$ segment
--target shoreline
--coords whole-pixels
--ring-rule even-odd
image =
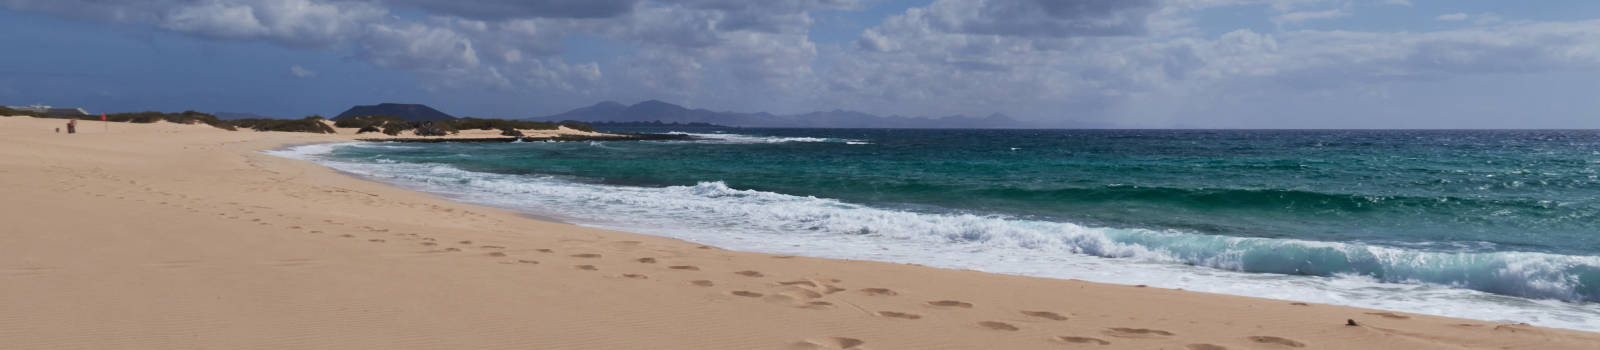
[[[560,135],[545,137],[487,137],[453,138],[402,137],[386,138],[358,138],[357,141],[368,142],[428,143],[445,143],[449,142],[470,143],[502,143],[525,142],[570,142],[593,141],[644,141],[667,140],[689,140],[693,138],[689,135],[673,134],[602,134],[598,135]]]
[[[316,157],[304,158],[300,155],[282,155],[290,158],[306,160],[362,178],[406,190],[423,192],[466,204],[481,205],[514,211],[536,219],[680,240],[744,252],[928,266],[937,268],[1060,280],[1076,280],[1120,286],[1148,285],[1152,287],[1292,302],[1335,305],[1503,323],[1529,322],[1545,327],[1592,332],[1595,325],[1583,321],[1596,305],[1491,293],[1467,288],[1422,284],[1369,281],[1359,277],[1339,276],[1307,276],[1239,271],[1216,267],[1164,266],[1175,262],[1161,261],[1152,267],[1136,267],[1151,261],[1081,254],[1079,259],[1062,259],[1021,252],[970,255],[955,251],[936,256],[899,253],[921,248],[877,240],[786,240],[781,236],[762,236],[765,231],[754,233],[700,227],[709,232],[695,235],[693,225],[678,227],[681,222],[662,222],[646,213],[627,222],[612,221],[592,212],[563,210],[580,204],[532,201],[524,202],[498,200],[498,186],[480,187],[434,186],[432,182],[444,179],[426,175],[421,182],[408,176],[390,176],[410,173],[401,169],[370,169],[371,163],[347,172],[340,161],[324,164]],[[537,181],[528,185],[564,187],[583,186],[580,197],[605,202],[622,199],[605,195],[609,186],[588,187],[582,183],[548,184]],[[649,196],[650,201],[689,200],[684,205],[705,209],[714,204],[683,198],[665,198],[650,196],[656,192],[628,190],[624,194]],[[516,179],[471,176],[473,182],[503,183]],[[754,210],[731,203],[733,211]],[[984,264],[1015,259],[1023,263]],[[1374,289],[1394,290],[1382,294],[1364,291]],[[885,255],[874,254],[879,249],[898,253]],[[623,207],[622,211],[635,212],[640,207]],[[792,196],[780,193],[761,192],[765,195]],[[871,251],[862,250],[860,245],[872,245]],[[385,176],[364,176],[361,171]],[[1126,277],[1149,274],[1158,277]],[[1319,294],[1340,295],[1330,299]],[[551,193],[533,189],[531,193]]]
[[[1102,345],[1106,348],[1196,348],[1199,344],[1235,348],[1440,348],[1483,347],[1588,348],[1600,342],[1596,333],[1215,294],[931,268],[905,264],[781,256],[723,250],[674,239],[534,220],[513,211],[461,203],[353,176],[314,163],[263,154],[262,150],[299,144],[350,141],[342,135],[210,131],[208,126],[165,124],[123,126],[97,138],[91,129],[69,138],[45,132],[55,122],[0,117],[0,190],[27,201],[5,200],[0,219],[20,225],[17,232],[0,235],[0,259],[8,292],[0,322],[0,343],[21,347],[224,348],[438,348],[1053,348]],[[84,322],[77,315],[97,315],[100,321]]]

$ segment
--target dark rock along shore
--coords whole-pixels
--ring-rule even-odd
[[[542,141],[557,141],[561,142],[574,141],[637,141],[660,140],[689,140],[694,138],[690,135],[676,134],[617,134],[613,135],[563,135],[555,137],[497,137],[475,138],[432,138],[424,137],[402,138],[366,138],[357,140],[364,141],[422,143],[435,143],[452,142],[475,143],[510,142],[521,140],[525,142]]]

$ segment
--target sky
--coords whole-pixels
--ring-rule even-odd
[[[84,107],[92,112],[162,111],[245,112],[280,117],[336,114],[353,105],[389,102],[426,104],[458,116],[514,118],[544,116],[608,100],[632,104],[651,99],[718,111],[790,113],[842,109],[886,115],[929,116],[1001,114],[1052,127],[1191,128],[1600,128],[1600,1],[1374,0],[213,0],[0,0],[0,104]]]

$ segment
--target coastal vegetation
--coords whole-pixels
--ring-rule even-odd
[[[448,121],[441,121],[441,123],[447,123],[460,130],[483,130],[506,129],[539,130],[554,130],[558,128],[559,123],[515,120],[477,118],[462,118]]]
[[[363,115],[361,116],[339,117],[333,119],[335,127],[344,128],[363,128],[372,127],[381,128],[390,123],[408,123],[405,119],[397,116],[379,115]]]
[[[570,121],[558,122],[549,122],[480,118],[463,118],[447,120],[419,121],[409,121],[401,117],[385,115],[362,115],[334,118],[334,126],[341,128],[359,128],[358,133],[373,132],[381,132],[387,135],[396,136],[403,132],[409,131],[418,136],[443,136],[457,133],[461,130],[502,130],[501,135],[508,136],[521,135],[520,130],[554,130],[564,127],[571,129],[590,132],[594,131],[593,127],[586,123]]]
[[[184,124],[204,124],[227,130],[236,130],[235,126],[227,121],[221,120],[213,115],[190,110],[178,113],[167,113],[151,111],[128,113],[113,113],[104,115],[105,120],[110,122],[153,123],[161,121]],[[93,121],[101,120],[101,115],[66,116],[53,116],[40,113],[21,111],[0,107],[0,114],[12,116],[28,116],[40,118],[88,120]]]
[[[260,131],[297,132],[322,133],[329,134],[336,133],[336,131],[325,123],[326,119],[317,114],[300,119],[271,119],[255,118],[234,120],[228,122],[237,127]]]
[[[0,116],[22,116],[41,117],[41,118],[45,117],[43,113],[40,113],[31,111],[17,110],[0,106]]]
[[[251,118],[231,120],[222,120],[213,115],[190,110],[178,113],[168,113],[149,111],[143,112],[106,114],[106,120],[112,122],[151,123],[159,121],[187,124],[204,124],[228,130],[244,129],[262,131],[323,133],[336,133],[335,128],[356,128],[358,134],[376,132],[396,137],[408,131],[418,136],[443,136],[457,134],[461,130],[500,130],[502,136],[522,136],[521,130],[555,130],[563,127],[580,131],[593,132],[594,128],[587,123],[575,121],[552,122],[479,118],[466,118],[426,121],[411,121],[401,117],[386,115],[367,115],[333,118],[331,128],[324,117],[317,115],[296,119]],[[60,119],[100,120],[98,115],[69,117],[63,116],[50,116],[40,113],[0,107],[0,116],[25,116]]]

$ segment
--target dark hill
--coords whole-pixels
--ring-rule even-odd
[[[338,115],[335,119],[358,116],[373,115],[381,115],[401,117],[408,121],[427,121],[450,120],[457,118],[421,104],[406,104],[384,103],[376,105],[355,106]]]

